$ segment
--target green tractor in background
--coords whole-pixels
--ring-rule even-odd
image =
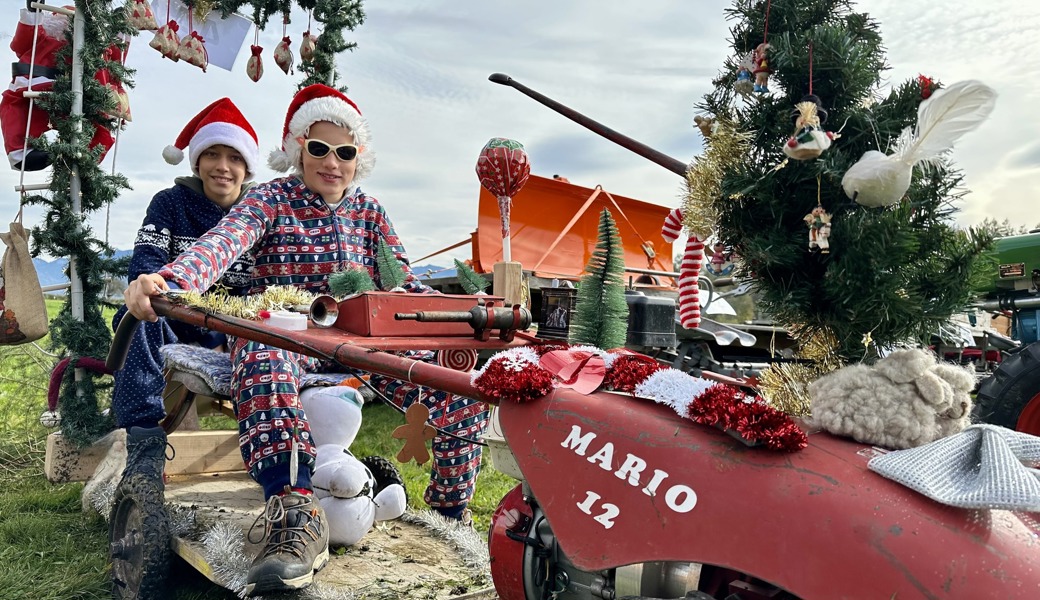
[[[973,414],[974,420],[1003,426],[1040,436],[1040,343],[1038,339],[1038,324],[1040,320],[1040,232],[1034,232],[997,239],[995,246],[996,271],[993,283],[980,307],[986,311],[1009,314],[1011,323],[1011,337],[1018,342],[1017,346],[1001,352],[1001,360],[990,376],[982,380],[978,389]]]

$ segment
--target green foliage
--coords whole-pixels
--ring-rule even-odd
[[[317,83],[337,87],[340,77],[335,64],[335,57],[342,52],[354,49],[358,44],[345,41],[343,33],[345,29],[353,31],[363,23],[365,15],[362,6],[362,0],[296,0],[295,4],[312,14],[314,19],[323,25],[312,60],[308,62],[301,62],[296,66],[305,76],[298,88]],[[261,28],[265,28],[272,16],[288,19],[293,4],[292,0],[216,0],[215,7],[225,16],[246,6],[252,6],[252,18]],[[345,85],[339,90],[347,91]]]
[[[396,255],[384,239],[380,238],[376,259],[376,263],[379,280],[379,287],[384,291],[390,291],[396,288],[403,287],[407,280],[407,276],[401,264]]]
[[[840,185],[844,173],[868,150],[888,151],[902,129],[915,123],[922,90],[917,79],[898,84],[883,100],[878,94],[886,64],[878,23],[865,14],[853,12],[849,0],[772,0],[769,15],[770,93],[739,101],[733,90],[737,62],[764,39],[765,5],[757,0],[736,0],[727,13],[736,23],[731,30],[733,54],[698,109],[734,121],[738,130],[752,133],[752,150],[746,163],[726,165],[721,184],[719,238],[741,258],[736,276],[753,277],[764,308],[781,324],[796,331],[831,330],[840,342],[839,353],[851,361],[863,358],[862,336],[869,331],[878,346],[925,339],[943,322],[970,303],[973,287],[982,275],[978,259],[991,237],[975,231],[962,232],[953,226],[954,203],[962,196],[960,175],[947,164],[928,171],[917,170],[906,201],[882,210],[863,207],[847,199]],[[842,131],[834,145],[815,161],[791,161],[781,169],[783,143],[793,132],[792,108],[811,88],[830,113],[825,129]],[[809,251],[804,217],[817,205],[817,198],[833,217],[829,255]],[[813,76],[810,82],[809,49],[812,43]]]
[[[627,338],[628,308],[624,295],[624,259],[621,238],[610,210],[604,209],[601,215],[596,248],[585,268],[586,274],[579,283],[574,314],[569,332],[569,343],[590,345],[605,349],[611,349],[624,346]]]
[[[486,278],[476,272],[468,265],[454,258],[454,263],[457,273],[457,277],[466,294],[474,295],[485,291],[489,284]]]
[[[99,239],[75,210],[70,188],[73,172],[78,173],[81,193],[78,199],[83,216],[104,209],[130,184],[124,176],[105,173],[99,165],[101,149],[90,150],[87,145],[97,124],[113,130],[117,123],[107,114],[115,109],[111,95],[91,75],[83,78],[82,117],[71,117],[74,100],[70,76],[71,42],[58,55],[59,71],[51,94],[42,97],[38,102],[49,114],[65,116],[51,121],[59,136],[53,142],[43,138],[32,140],[30,145],[51,154],[53,168],[49,196],[33,195],[26,198],[26,203],[44,206],[44,224],[33,229],[33,253],[70,257],[75,264],[77,277],[82,282],[83,321],[73,318],[70,295],[51,327],[51,347],[66,349],[70,355],[104,358],[112,338],[106,320],[102,319],[101,304],[105,275],[115,272],[116,265],[109,258],[112,249]],[[76,0],[76,10],[84,15],[84,45],[80,56],[85,74],[93,74],[104,67],[127,86],[132,86],[132,72],[119,63],[105,59],[105,51],[113,45],[126,46],[119,36],[137,33],[127,22],[125,11],[94,10],[88,0]],[[88,376],[76,386],[70,379],[62,386],[60,399],[65,415],[62,426],[67,438],[81,445],[91,442],[109,429],[110,423],[100,415],[93,381]]]
[[[363,268],[353,266],[345,270],[332,274],[329,278],[329,287],[333,295],[339,298],[375,289],[375,285],[368,271]]]

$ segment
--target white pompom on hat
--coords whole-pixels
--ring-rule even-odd
[[[203,151],[214,145],[226,145],[238,151],[245,161],[247,170],[246,177],[250,178],[256,174],[260,163],[258,139],[253,128],[230,98],[221,98],[200,111],[182,130],[174,144],[166,147],[161,154],[168,164],[178,165],[184,158],[184,149],[189,148],[189,159],[193,173],[198,174],[197,168],[198,160]]]
[[[349,129],[354,137],[354,142],[358,147],[357,163],[355,169],[354,181],[358,181],[370,175],[375,163],[375,156],[371,146],[371,134],[367,123],[356,104],[345,95],[336,89],[320,84],[313,84],[302,89],[295,95],[288,108],[283,129],[282,147],[271,152],[268,159],[268,164],[273,170],[284,172],[302,167],[301,156],[302,149],[296,138],[305,136],[314,123],[325,121]]]

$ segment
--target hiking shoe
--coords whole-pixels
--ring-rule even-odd
[[[166,458],[167,436],[163,428],[158,426],[150,428],[138,427],[129,428],[126,440],[127,456],[127,462],[122,477],[126,481],[132,476],[139,475],[158,486],[159,490],[164,490],[164,482],[163,475]]]
[[[249,569],[244,592],[249,596],[303,588],[311,584],[315,573],[321,570],[329,561],[328,540],[329,534],[324,512],[313,495],[290,493],[280,496],[272,496],[267,502],[264,514],[257,518],[253,528],[263,519],[265,523],[264,536],[266,544]],[[259,544],[260,539],[252,539],[252,528],[248,541]]]

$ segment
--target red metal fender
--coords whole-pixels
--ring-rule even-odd
[[[718,565],[751,574],[779,586],[805,600],[870,599],[1040,599],[1040,543],[1036,515],[958,509],[939,504],[866,469],[872,448],[822,433],[811,435],[807,449],[790,455],[746,446],[724,433],[677,417],[672,409],[630,396],[600,392],[585,397],[557,392],[535,403],[502,403],[500,416],[506,438],[565,552],[578,568],[591,571],[650,561],[686,561]]]
[[[514,537],[526,537],[532,524],[533,510],[523,496],[522,486],[518,485],[502,498],[491,519],[491,525],[488,536],[489,543],[490,569],[494,586],[500,600],[526,600],[523,564],[526,545]]]

